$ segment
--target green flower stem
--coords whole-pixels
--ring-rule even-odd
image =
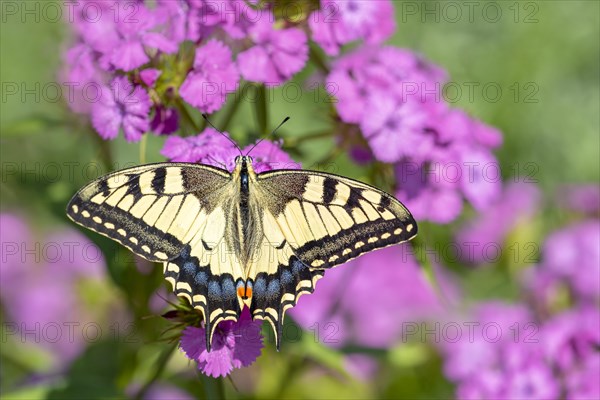
[[[154,372],[150,378],[138,391],[133,398],[136,400],[141,400],[154,383],[159,379],[165,369],[168,362],[174,353],[178,346],[178,342],[175,342],[168,347],[164,349],[156,363],[156,368]]]
[[[102,163],[104,167],[106,172],[112,171],[114,165],[113,160],[110,142],[102,138],[90,127],[88,130],[94,141],[98,150],[98,157]]]
[[[323,58],[322,55],[313,42],[311,42],[309,46],[309,58],[310,62],[316,66],[320,70],[327,75],[330,71],[329,67],[326,62]]]
[[[334,136],[331,130],[322,131],[311,133],[306,134],[299,137],[291,137],[285,138],[284,142],[284,146],[288,148],[292,148],[297,146],[300,144],[310,140],[317,139],[325,138]]]
[[[257,125],[257,130],[260,136],[264,135],[267,131],[268,117],[267,92],[265,85],[256,85],[257,89],[257,96],[254,109]]]
[[[202,382],[205,393],[207,399],[214,400],[223,400],[226,398],[225,395],[223,378],[213,378],[205,375],[198,371],[199,376]]]
[[[441,299],[444,304],[449,304],[449,301],[445,295],[440,285],[434,270],[433,269],[433,265],[427,253],[427,241],[425,237],[427,234],[427,227],[425,223],[421,222],[419,230],[419,236],[412,240],[409,245],[412,245],[415,251],[418,255],[416,257],[418,262],[421,266],[426,279],[431,285],[437,297]]]
[[[228,108],[224,111],[224,115],[222,120],[219,126],[222,131],[226,131],[236,112],[240,104],[241,98],[246,92],[248,86],[248,82],[245,82],[240,85],[239,89],[235,93],[233,98]]]
[[[144,134],[143,134],[140,142],[139,153],[139,160],[140,164],[146,164],[146,160],[147,138],[148,132]]]
[[[371,183],[381,188],[390,193],[394,193],[396,189],[394,184],[390,182],[395,182],[394,170],[393,165],[376,161],[369,167],[369,178]]]
[[[188,136],[186,131],[185,126],[187,126],[189,130],[193,131],[193,135],[199,133],[203,130],[204,126],[204,118],[201,122],[202,126],[197,124],[192,117],[187,109],[186,105],[180,97],[175,102],[178,110],[183,118],[184,126],[183,132],[183,136]]]

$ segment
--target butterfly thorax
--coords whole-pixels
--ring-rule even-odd
[[[231,246],[247,274],[250,262],[254,257],[257,250],[257,240],[262,237],[262,224],[260,223],[260,214],[255,204],[256,199],[252,189],[252,185],[256,180],[256,174],[252,166],[252,161],[251,157],[245,156],[236,157],[236,166],[232,174],[233,181],[236,186],[236,193],[231,204],[233,219],[237,222],[232,228],[234,229]]]

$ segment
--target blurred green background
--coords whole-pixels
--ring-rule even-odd
[[[553,193],[563,183],[598,182],[600,175],[600,1],[546,1],[500,2],[486,9],[487,2],[477,2],[470,16],[467,2],[453,2],[454,9],[442,2],[397,2],[396,7],[398,30],[389,43],[415,50],[447,70],[454,88],[462,89],[454,104],[503,132],[505,142],[497,153],[505,180],[526,176],[536,180],[547,195]],[[69,28],[60,22],[3,14],[0,35],[1,112],[0,117],[2,177],[1,184],[1,211],[21,214],[42,233],[70,224],[64,215],[64,206],[72,194],[88,180],[81,172],[69,177],[64,162],[105,164],[107,151],[101,141],[89,132],[88,121],[71,113],[60,99],[54,101],[62,53],[69,42]],[[324,398],[363,398],[375,395],[390,397],[451,397],[453,388],[442,378],[439,359],[427,349],[403,347],[381,356],[388,366],[377,382],[360,382],[343,373],[338,355],[309,341],[286,346],[277,354],[269,344],[254,367],[232,376],[241,391],[237,393],[229,382],[224,382],[227,397],[255,397]],[[102,341],[91,346],[60,384],[16,385],[29,370],[48,374],[47,365],[37,359],[35,351],[2,339],[2,394],[20,398],[77,396],[96,388],[98,397],[118,396],[127,381],[147,382],[153,375],[164,348],[169,345],[158,342],[160,332],[168,326],[162,320],[137,320],[140,339],[133,343]],[[328,104],[307,91],[298,103],[285,104],[279,91],[275,90],[269,118],[273,127],[287,114],[293,117],[283,130],[284,138],[326,129]],[[145,278],[148,282],[140,282],[141,274],[126,270],[108,253],[113,289],[108,290],[138,318],[150,312],[138,303],[162,285],[159,270]],[[184,387],[201,398],[224,390],[209,379],[197,378],[197,384],[186,378],[194,368],[179,354],[175,355],[162,379]],[[257,135],[250,105],[243,103],[227,130],[244,145]],[[114,165],[121,167],[139,162],[139,144],[125,142],[122,136],[108,144]],[[159,151],[165,138],[149,135],[146,161],[162,161]],[[291,372],[308,358],[327,372],[294,376]],[[303,164],[308,165],[334,143],[330,142],[316,154],[307,149]],[[61,176],[43,168],[51,163],[63,166]],[[547,221],[561,217],[548,203]],[[95,238],[114,254],[122,251]],[[423,10],[438,8],[439,19]],[[338,160],[342,169],[349,163],[342,157]],[[36,93],[24,94],[24,86]],[[16,84],[17,94],[8,93]],[[88,179],[98,176],[91,170]],[[457,19],[456,5],[462,14]],[[24,174],[24,169],[38,171]]]

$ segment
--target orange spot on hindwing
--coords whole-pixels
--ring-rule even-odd
[[[252,297],[252,284],[251,282],[247,282],[239,281],[237,285],[237,293],[238,297],[244,300]]]
[[[245,287],[243,286],[238,286],[237,291],[237,293],[238,297],[243,298],[245,297]]]

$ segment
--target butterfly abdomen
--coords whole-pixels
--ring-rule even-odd
[[[249,176],[247,163],[243,157],[242,165],[239,178],[240,178],[239,204],[238,207],[239,216],[240,242],[241,247],[240,252],[242,257],[241,260],[243,264],[247,264],[248,259],[252,256],[247,241],[252,234],[250,231],[250,217],[251,219],[249,200]]]

